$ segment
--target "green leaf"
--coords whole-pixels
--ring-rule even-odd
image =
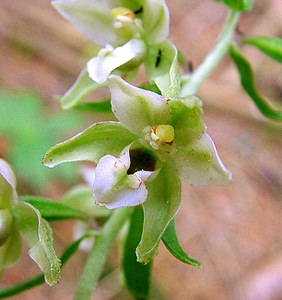
[[[48,221],[60,220],[69,219],[75,219],[84,220],[86,219],[86,215],[80,211],[77,210],[63,203],[55,201],[45,198],[38,196],[22,196],[21,195],[20,200],[26,203],[28,203],[34,207],[40,212],[41,216],[47,220]]]
[[[192,265],[198,268],[201,268],[201,263],[189,257],[182,248],[180,244],[178,239],[177,234],[175,227],[175,223],[174,218],[167,227],[162,237],[162,240],[164,244],[171,254],[179,260],[187,264]]]
[[[77,104],[74,108],[77,110],[84,112],[104,113],[112,113],[110,101],[110,99],[108,99],[104,100],[95,102],[89,102],[81,103]]]
[[[60,276],[60,270],[61,262],[57,257],[54,249],[52,231],[47,221],[41,218],[39,211],[27,203],[21,202],[14,207],[14,215],[17,229],[20,231],[29,245],[30,248],[29,253],[30,257],[36,262],[44,274],[46,283],[52,286],[58,283]]]
[[[242,12],[248,11],[252,9],[254,4],[254,0],[215,0],[223,3],[233,10],[238,11],[244,11]]]
[[[247,60],[240,52],[238,48],[234,44],[230,48],[230,53],[231,57],[236,65],[239,73],[240,74],[241,84],[244,89],[251,98],[257,107],[263,115],[273,120],[281,122],[282,120],[282,111],[275,110],[268,104],[266,99],[259,93],[256,87],[255,82],[254,76],[252,68],[250,64]]]
[[[273,59],[279,62],[280,63],[282,63],[282,39],[280,38],[269,37],[263,36],[254,36],[252,37],[246,37],[242,42],[243,44],[247,44],[252,45],[254,46]]]
[[[161,238],[166,228],[177,212],[180,204],[181,192],[181,183],[179,178],[176,173],[173,162],[167,161],[162,167],[157,177],[152,182],[148,182],[147,186],[149,193],[147,200],[143,205],[144,213],[144,220],[143,231],[141,241],[137,248],[137,255],[138,261],[144,264],[150,262],[157,253],[158,245]]]
[[[44,164],[49,167],[53,167],[59,164],[66,162],[89,160],[96,162],[102,157],[107,154],[118,156],[122,149],[131,143],[136,139],[136,136],[129,132],[124,126],[117,122],[102,122],[100,123],[96,123],[72,138],[54,146],[47,152],[44,158]]]
[[[143,217],[144,219],[143,211],[141,206],[137,206],[134,211],[131,217],[129,228],[124,247],[123,259],[122,264],[125,280],[127,286],[132,295],[137,299],[147,299],[149,293],[151,270],[152,264],[143,265],[137,262],[137,258],[135,252],[137,246],[140,241],[142,232],[143,224]]]
[[[60,99],[59,99],[61,103],[63,109],[67,109],[71,108],[79,103],[79,101],[101,85],[94,81],[89,77],[88,72],[86,68],[84,68],[81,72],[78,77],[74,83]]]
[[[159,44],[148,47],[147,53],[145,61],[145,65],[146,71],[151,80],[153,80],[161,91],[163,96],[166,98],[174,98],[179,96],[180,88],[180,74],[178,66],[178,51],[176,47],[171,43],[166,41]]]

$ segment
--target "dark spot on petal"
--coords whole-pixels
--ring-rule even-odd
[[[130,157],[130,166],[127,172],[127,174],[133,174],[138,171],[143,170],[149,171],[153,171],[155,170],[156,160],[154,156],[149,150],[145,149],[139,149],[133,149],[129,151]]]

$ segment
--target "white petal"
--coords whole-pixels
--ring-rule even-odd
[[[98,56],[93,58],[87,63],[87,67],[90,77],[95,81],[99,83],[106,81],[110,73],[115,69],[123,65],[128,62],[134,58],[141,56],[145,53],[145,45],[141,40],[133,39],[128,42],[121,47],[113,48],[109,45],[99,51]]]
[[[8,182],[10,186],[14,189],[16,188],[16,179],[14,174],[10,166],[9,165],[5,160],[1,159],[0,160],[0,175]]]
[[[144,184],[141,179],[134,175],[128,175],[126,167],[121,160],[110,155],[106,155],[100,159],[96,168],[96,175],[93,190],[94,197],[98,205],[103,205],[110,209],[121,207],[131,206],[135,206],[144,203],[147,197],[148,192]]]
[[[215,145],[212,140],[207,134],[203,134],[201,138],[183,147],[179,147],[175,155],[175,160],[181,177],[189,183],[193,185],[223,184],[227,184],[232,178],[232,175],[230,171],[226,169],[218,155]]]

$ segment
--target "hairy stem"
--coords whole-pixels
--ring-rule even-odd
[[[110,249],[114,242],[120,230],[127,219],[132,212],[132,208],[119,208],[121,209],[116,209],[102,230],[100,235],[96,238],[94,244],[87,261],[83,271],[79,285],[76,293],[75,300],[86,300],[91,299],[91,296],[97,282],[103,270],[104,265]]]
[[[202,64],[196,69],[183,85],[181,94],[184,96],[197,94],[196,93],[202,84],[205,80],[213,71],[218,65],[224,57],[228,51],[230,43],[231,43],[233,34],[239,19],[239,13],[234,11],[230,11],[226,19],[225,24],[216,44],[214,47],[206,57]]]

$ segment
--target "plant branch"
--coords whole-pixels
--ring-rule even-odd
[[[9,297],[27,290],[44,283],[44,276],[45,275],[41,274],[39,275],[34,277],[30,279],[15,285],[0,290],[0,298],[4,298]],[[93,234],[90,232],[91,233],[87,233],[77,240],[68,246],[66,248],[63,253],[61,257],[61,259],[62,267],[72,256],[77,251],[80,244],[85,238],[93,237]]]
[[[95,240],[94,244],[87,261],[83,271],[79,285],[76,293],[75,300],[86,300],[91,299],[91,296],[96,284],[100,277],[110,249],[114,242],[120,230],[127,219],[132,212],[132,208],[119,208],[121,209],[116,209],[104,227],[101,231],[99,236]]]
[[[192,95],[196,94],[198,90],[207,77],[209,76],[218,65],[224,57],[228,51],[232,38],[235,29],[239,18],[239,13],[231,10],[228,15],[226,19],[225,24],[216,44],[214,47],[206,57],[202,64],[196,69],[183,85],[181,93],[183,96]]]

